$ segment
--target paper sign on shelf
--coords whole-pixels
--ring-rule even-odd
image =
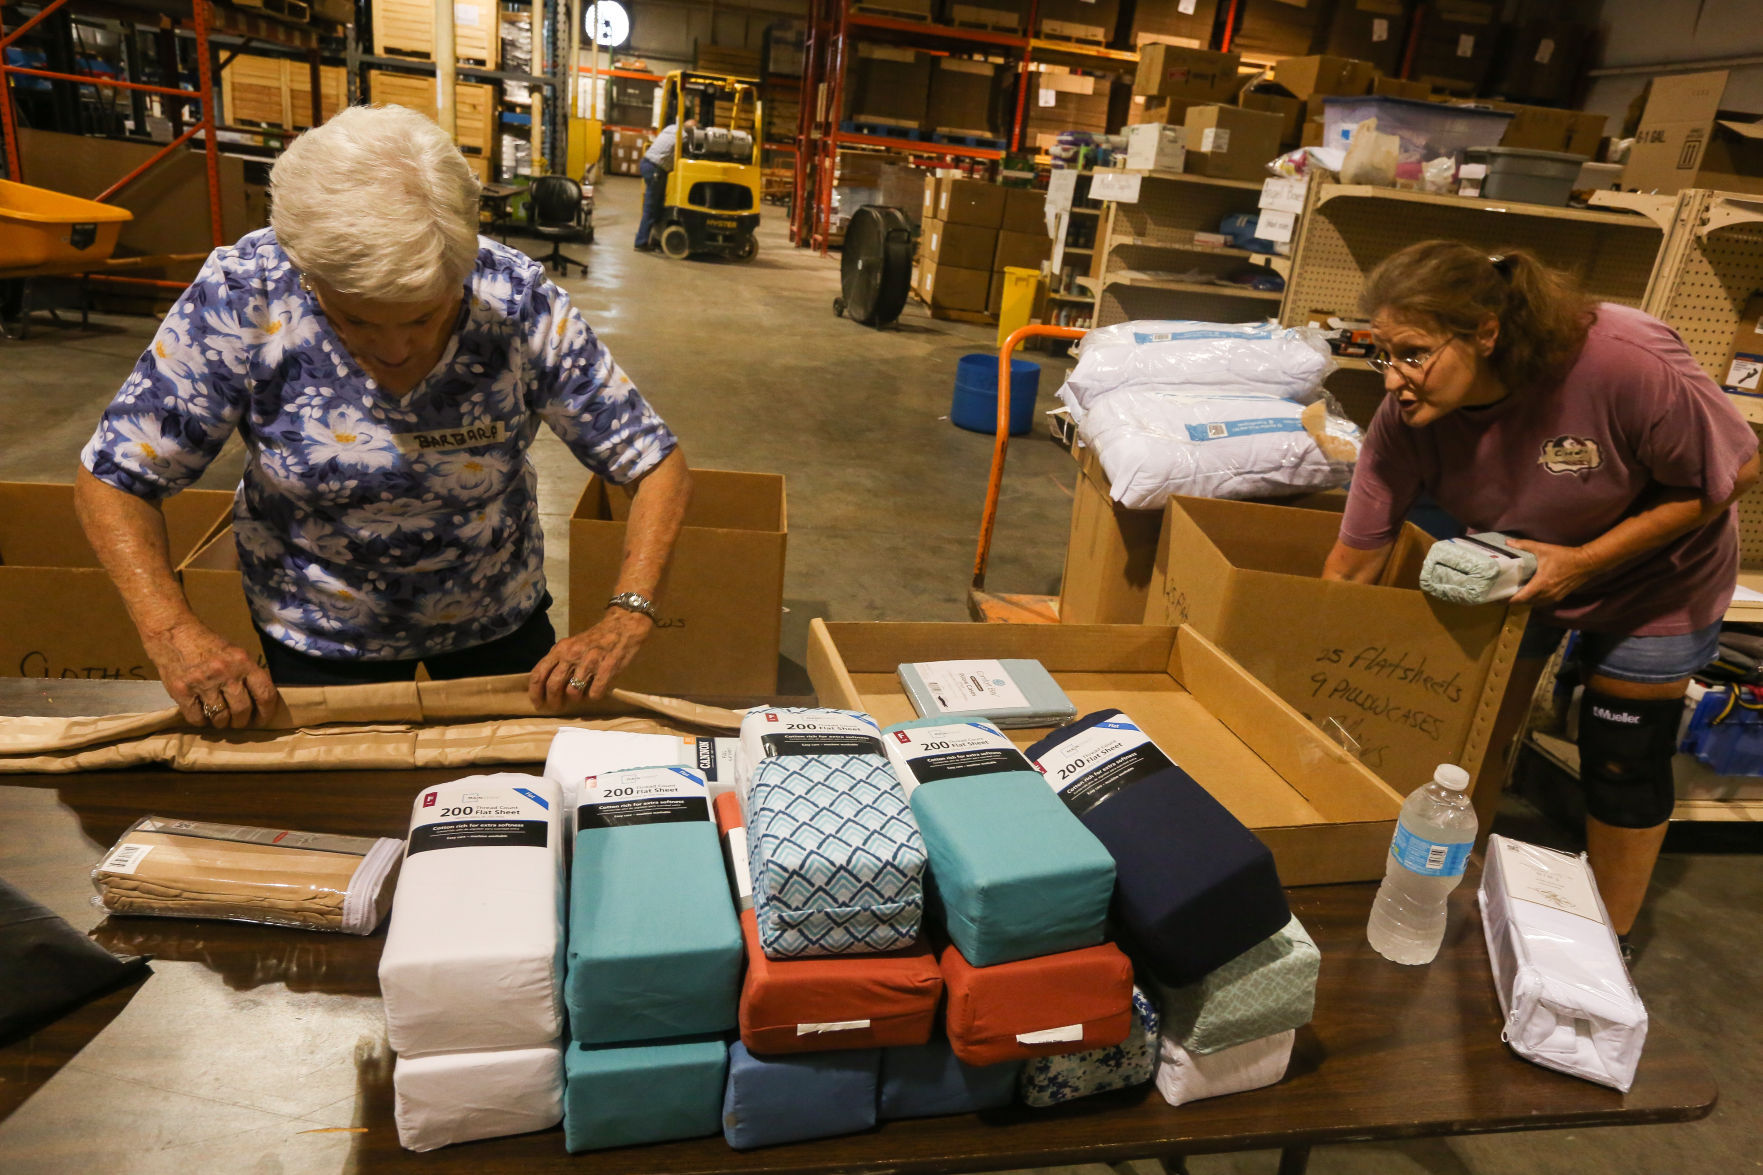
[[[1550,63],[1555,46],[1554,40],[1548,38],[1542,38],[1539,42],[1534,58],[1537,64],[1546,65]]]
[[[1178,7],[1178,13],[1182,15],[1195,15],[1197,7],[1197,0],[1179,0]]]
[[[479,8],[474,4],[454,3],[454,16],[455,24],[459,26],[475,28],[479,26]]]
[[[1255,237],[1277,243],[1291,242],[1294,234],[1297,215],[1292,212],[1280,210],[1263,210],[1258,217]]]
[[[1039,88],[1037,98],[1039,107],[1054,107],[1057,103],[1057,90],[1050,88]]]
[[[1135,174],[1117,173],[1112,174],[1098,171],[1093,174],[1089,195],[1094,199],[1119,203],[1137,203],[1140,197],[1141,176]]]
[[[1259,206],[1262,210],[1287,212],[1295,214],[1302,212],[1307,190],[1307,177],[1271,177],[1263,182]]]
[[[1470,34],[1463,34],[1459,36],[1456,55],[1461,58],[1468,58],[1473,57],[1475,49],[1475,36]]]
[[[1373,18],[1371,38],[1373,43],[1383,42],[1389,39],[1389,21],[1384,18]]]

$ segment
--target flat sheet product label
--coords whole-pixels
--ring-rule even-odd
[[[117,846],[99,867],[100,871],[116,874],[134,874],[143,860],[156,846],[138,843],[125,843]]]
[[[795,715],[771,711],[764,714],[765,726],[759,740],[763,755],[768,758],[826,754],[866,755],[883,753],[879,726],[855,714],[811,715]]]
[[[1036,767],[1072,812],[1080,816],[1142,778],[1175,766],[1141,729],[1122,716],[1099,723],[1063,742],[1036,761]]]
[[[688,756],[707,783],[732,782],[736,779],[736,760],[739,744],[738,739],[709,737],[688,737],[683,740],[687,746]]]
[[[665,823],[709,820],[709,798],[703,775],[687,767],[648,767],[587,776],[578,795],[577,831]]]
[[[1032,770],[1029,761],[996,727],[986,721],[902,729],[888,734],[885,743],[889,759],[909,796],[917,786],[939,781],[1000,772]]]
[[[1576,856],[1524,843],[1501,839],[1498,843],[1502,879],[1509,896],[1542,905],[1601,924],[1605,921],[1594,890],[1589,868]]]
[[[1389,852],[1411,872],[1430,877],[1450,877],[1463,875],[1473,841],[1446,843],[1434,842],[1419,836],[1399,823]]]
[[[365,857],[378,842],[372,838],[302,832],[290,830],[149,817],[140,822],[136,831],[242,843],[249,843]]]
[[[979,713],[1028,708],[1028,700],[1000,662],[994,659],[923,662],[915,665],[927,690],[945,713]]]
[[[488,791],[466,790],[444,796],[438,789],[425,792],[419,808],[423,821],[411,829],[406,856],[439,849],[474,847],[548,847],[550,824],[547,818],[533,818],[550,807],[542,797],[525,789],[499,789]]]
[[[747,838],[745,826],[728,829],[721,839],[725,863],[738,910],[753,909],[753,901]]]

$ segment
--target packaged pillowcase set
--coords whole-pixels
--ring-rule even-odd
[[[1495,531],[1438,541],[1428,550],[1419,577],[1419,585],[1425,593],[1447,603],[1473,605],[1510,600],[1537,571],[1535,554],[1511,546],[1509,537]]]
[[[91,872],[99,905],[115,914],[217,919],[366,935],[374,931],[391,905],[391,880],[399,866],[403,844],[397,839],[333,835],[148,816],[135,821]]]
[[[1057,726],[1072,721],[1077,715],[1073,704],[1038,659],[973,659],[899,664],[897,672],[902,686],[920,718],[985,719],[1003,729]]]

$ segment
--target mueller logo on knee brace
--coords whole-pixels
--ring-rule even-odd
[[[1613,711],[1602,706],[1592,705],[1592,715],[1601,720],[1628,725],[1639,725],[1643,719],[1641,715],[1633,713]]]

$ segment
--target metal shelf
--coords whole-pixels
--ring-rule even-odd
[[[1005,152],[998,149],[977,148],[891,137],[859,134],[839,131],[828,136],[834,145],[855,145],[879,147],[916,155],[956,158],[972,158],[990,160],[1000,160]]]
[[[1098,169],[1096,174],[1112,174],[1135,175],[1151,180],[1258,192],[1262,190],[1262,181],[1240,180],[1199,175],[1183,172],[1156,170]],[[1367,189],[1375,192],[1380,189]]]
[[[1755,789],[1763,793],[1763,780],[1718,775],[1693,757],[1680,754],[1674,758],[1674,771],[1678,778],[1680,791],[1694,790],[1705,794],[1677,797],[1670,819],[1674,822],[1763,822],[1763,796],[1737,796],[1719,799],[1716,793]],[[1576,745],[1557,735],[1533,731],[1526,738],[1526,744],[1544,759],[1577,779],[1579,772],[1579,753]]]
[[[991,45],[1023,49],[1029,48],[1030,40],[1026,36],[995,31],[965,28],[893,18],[852,10],[846,15],[846,23],[849,27],[873,31],[895,32],[919,38],[962,43]]]
[[[1156,249],[1161,251],[1234,257],[1248,259],[1271,258],[1278,255],[1227,246],[1214,246],[1194,244],[1172,244],[1142,237],[1127,236],[1112,238],[1109,243],[1109,248],[1134,247]]]
[[[1039,38],[1032,38],[1027,41],[1028,46],[1037,54],[1082,58],[1088,60],[1135,64],[1139,61],[1139,52],[1130,50],[1118,50],[1072,42]]]
[[[1659,224],[1647,216],[1624,212],[1606,211],[1492,200],[1360,185],[1327,185],[1316,199],[1319,206],[1338,200],[1366,199],[1447,207],[1456,209],[1623,227],[1660,231]]]
[[[1236,297],[1254,300],[1278,302],[1283,299],[1283,292],[1265,291],[1223,284],[1143,279],[1111,278],[1105,285],[1132,288]]]

